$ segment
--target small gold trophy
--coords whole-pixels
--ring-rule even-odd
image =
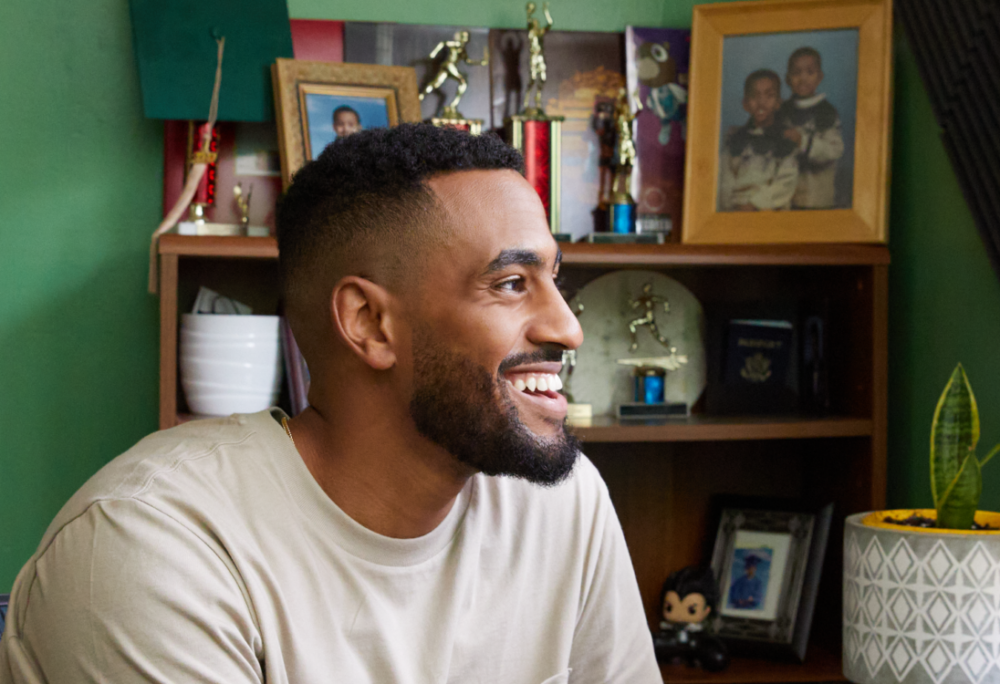
[[[447,126],[463,129],[474,135],[480,135],[484,121],[480,119],[467,119],[458,111],[458,105],[468,86],[466,76],[457,68],[461,62],[473,66],[487,66],[489,62],[488,46],[484,50],[484,57],[481,61],[469,60],[467,46],[470,39],[470,32],[462,30],[455,33],[454,40],[440,42],[429,55],[432,60],[443,50],[448,50],[437,72],[418,97],[422,101],[428,95],[439,89],[450,78],[457,82],[456,94],[450,103],[444,106],[440,116],[431,118],[430,122],[436,126]]]
[[[528,2],[526,6],[530,77],[521,112],[508,118],[505,122],[508,142],[522,152],[525,160],[525,177],[538,193],[545,208],[551,231],[558,240],[570,240],[571,234],[560,233],[560,208],[561,176],[560,169],[561,147],[561,126],[564,116],[547,116],[542,107],[542,92],[547,76],[544,52],[544,37],[552,28],[553,22],[547,2],[542,8],[547,25],[543,25],[534,15],[536,8],[535,2]]]
[[[638,158],[633,137],[633,122],[643,107],[637,91],[634,98],[636,110],[633,114],[628,92],[622,87],[619,92],[615,107],[615,124],[616,140],[614,160],[615,168],[612,184],[612,197],[609,218],[611,232],[621,234],[635,233],[636,220],[636,204],[630,193],[631,174]]]

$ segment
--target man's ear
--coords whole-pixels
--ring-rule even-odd
[[[331,295],[331,315],[336,330],[346,345],[366,364],[377,370],[387,370],[396,364],[394,325],[396,321],[390,307],[391,296],[386,289],[364,278],[356,276],[346,276],[337,283]]]

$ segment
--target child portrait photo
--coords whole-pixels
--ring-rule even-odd
[[[388,103],[384,97],[369,97],[319,93],[308,93],[305,97],[306,102],[307,128],[309,159],[316,159],[326,146],[339,137],[344,137],[358,131],[373,128],[390,126]]]
[[[784,533],[737,530],[727,568],[721,578],[720,613],[725,616],[770,620],[775,619],[784,581],[790,546],[790,534]]]
[[[858,29],[841,29],[727,36],[723,42],[720,149],[717,211],[822,210],[851,208],[858,81]]]

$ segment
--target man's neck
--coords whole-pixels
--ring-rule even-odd
[[[408,416],[397,416],[366,410],[361,401],[348,406],[342,404],[331,407],[311,407],[289,422],[296,448],[313,477],[328,496],[352,519],[374,532],[393,538],[417,538],[432,531],[446,518],[459,494],[473,472],[462,467],[446,452],[405,426],[413,425]]]

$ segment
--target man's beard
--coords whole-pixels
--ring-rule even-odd
[[[562,352],[553,350],[514,355],[503,362],[495,379],[486,369],[460,354],[446,350],[427,331],[416,331],[414,339],[414,392],[409,409],[419,433],[445,449],[460,461],[488,475],[504,475],[522,478],[535,484],[554,485],[562,481],[571,473],[579,453],[579,441],[560,424],[555,436],[546,438],[535,435],[520,419],[503,374],[504,370],[526,363],[559,359]]]

